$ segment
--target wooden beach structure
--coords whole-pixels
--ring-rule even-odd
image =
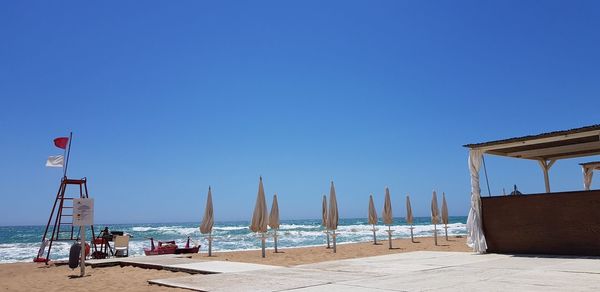
[[[467,242],[475,252],[483,253],[487,252],[498,253],[571,255],[600,255],[600,217],[597,212],[600,208],[600,190],[590,190],[591,176],[583,189],[564,192],[552,192],[549,174],[551,168],[558,160],[600,155],[600,125],[594,125],[579,128],[481,143],[463,145],[469,149],[469,166],[471,178],[471,206],[467,223],[468,237]],[[517,195],[481,196],[479,173],[485,154],[531,160],[539,165],[544,176],[545,193]],[[600,164],[584,163],[582,166],[585,177],[587,169],[595,169]]]
[[[54,145],[59,148],[64,150],[64,155],[55,156],[51,156],[46,163],[46,167],[63,167],[63,176],[48,220],[43,233],[39,250],[33,262],[43,262],[47,264],[50,260],[51,251],[54,242],[61,241],[66,241],[70,242],[81,241],[82,249],[81,258],[83,262],[85,256],[88,252],[85,237],[85,227],[80,225],[76,221],[81,218],[75,212],[75,201],[78,199],[90,199],[87,186],[87,178],[76,179],[68,178],[67,173],[69,163],[73,133],[71,132],[68,137],[59,137],[54,140]],[[98,248],[97,243],[104,244],[104,242],[98,242],[93,225],[92,223],[91,228],[93,253],[91,254],[93,258],[103,258],[107,255]],[[84,264],[82,264],[82,277],[84,273]],[[71,189],[75,189],[76,195],[70,194],[74,191]]]

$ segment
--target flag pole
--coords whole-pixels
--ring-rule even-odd
[[[72,132],[70,132],[68,147],[68,151],[67,149],[65,149],[66,155],[65,159],[64,175],[62,176],[66,177],[67,175],[68,162],[69,162],[70,151],[72,138]]]

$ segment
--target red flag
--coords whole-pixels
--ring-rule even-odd
[[[54,141],[55,146],[62,149],[66,149],[68,142],[69,138],[67,137],[58,137],[60,138],[55,138]]]

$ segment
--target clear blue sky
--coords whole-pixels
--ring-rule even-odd
[[[104,223],[201,221],[208,186],[212,185],[216,220],[249,220],[254,206],[259,174],[263,176],[269,206],[274,192],[278,193],[282,219],[319,218],[322,193],[328,193],[330,179],[335,180],[341,217],[366,217],[369,193],[373,192],[378,210],[382,210],[384,186],[390,186],[395,216],[404,216],[404,196],[410,192],[415,215],[428,215],[432,188],[447,194],[451,215],[467,215],[469,203],[469,177],[465,144],[600,123],[600,2],[591,1],[250,1],[213,3],[209,1],[122,1],[104,2],[3,1],[0,5],[0,149],[3,156],[0,171],[0,225],[45,224],[61,177],[61,170],[43,167],[47,156],[62,153],[52,145],[53,138],[74,132],[72,159],[69,170],[70,177],[88,177],[90,194],[96,199],[96,221]],[[494,194],[517,183],[523,192],[543,192],[543,175],[535,162],[490,157],[486,160]],[[550,173],[553,190],[579,189],[583,186],[578,162],[592,159],[558,161]]]

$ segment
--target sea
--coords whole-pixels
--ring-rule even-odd
[[[151,247],[149,238],[162,241],[175,240],[178,245],[184,246],[188,236],[193,244],[201,244],[200,253],[206,252],[208,243],[206,235],[200,234],[198,221],[185,223],[109,224],[96,224],[94,230],[97,235],[106,227],[111,231],[121,231],[131,235],[129,255],[140,256],[144,255],[143,249]],[[31,262],[38,252],[45,226],[0,226],[0,263]],[[257,250],[261,248],[260,237],[249,230],[249,221],[231,221],[229,222],[215,222],[213,229],[213,252],[230,251]],[[282,220],[278,234],[278,248],[285,248],[317,246],[326,244],[326,238],[320,219],[306,219],[304,220]],[[367,218],[351,218],[349,219],[340,219],[337,231],[337,243],[341,244],[373,241],[372,225],[368,224]],[[430,222],[430,217],[414,217],[414,237],[422,237],[433,236],[434,227]],[[466,235],[466,216],[449,217],[448,236]],[[63,260],[68,258],[69,248],[74,243],[70,241],[64,242],[53,242],[50,259],[55,260]],[[410,227],[403,218],[394,218],[394,223],[390,226],[393,231],[393,238],[410,238]],[[380,224],[376,226],[377,238],[381,240],[387,239],[387,226]],[[438,236],[444,236],[443,225],[437,225]],[[267,240],[267,248],[273,248],[273,241],[272,237]],[[86,239],[92,238],[88,227]]]

